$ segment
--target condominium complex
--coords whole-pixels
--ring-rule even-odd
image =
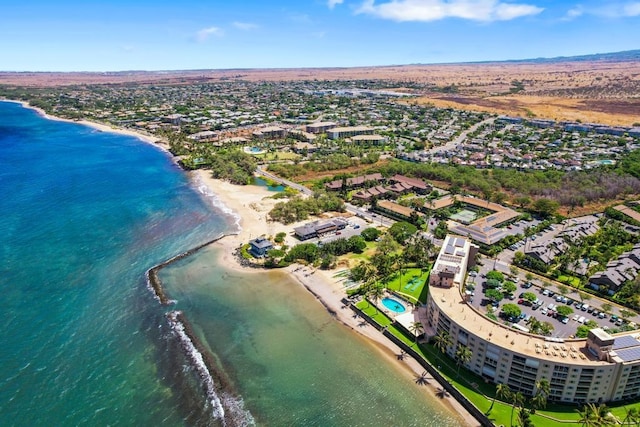
[[[374,135],[374,129],[370,127],[366,126],[352,126],[350,127],[339,127],[333,128],[327,131],[329,139],[333,139],[346,138],[355,136],[360,135]]]
[[[529,396],[535,394],[537,382],[545,378],[550,384],[550,400],[568,403],[601,402],[625,400],[640,397],[640,332],[628,332],[612,335],[601,329],[592,329],[587,339],[564,339],[544,337],[509,327],[490,319],[465,302],[461,286],[474,252],[473,247],[466,238],[448,235],[430,276],[425,329],[427,335],[432,337],[442,332],[449,334],[452,342],[445,351],[453,359],[459,346],[467,346],[473,354],[466,367],[489,382],[506,384],[513,390]]]

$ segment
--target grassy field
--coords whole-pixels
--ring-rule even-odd
[[[406,297],[414,303],[422,302],[426,302],[426,282],[429,276],[429,270],[422,270],[418,268],[408,268],[403,270],[402,274],[398,274],[393,280],[386,284],[387,288],[396,292]]]

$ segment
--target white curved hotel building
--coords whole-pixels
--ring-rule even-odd
[[[472,359],[464,366],[489,382],[506,384],[514,391],[519,391],[526,395],[534,395],[536,381],[547,379],[550,385],[550,400],[567,403],[602,402],[634,399],[640,396],[640,331],[611,335],[601,329],[590,330],[588,338],[567,340],[548,338],[523,332],[493,321],[466,303],[461,291],[469,263],[473,261],[477,249],[466,238],[448,235],[430,275],[425,328],[427,336],[434,336],[443,331],[450,335],[452,343],[446,353],[453,358],[459,345],[467,346],[472,352]]]

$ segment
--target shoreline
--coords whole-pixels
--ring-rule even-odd
[[[35,111],[43,117],[50,120],[83,125],[101,132],[107,132],[134,137],[160,149],[170,155],[173,160],[175,157],[169,150],[169,145],[159,137],[145,134],[138,131],[115,127],[105,124],[84,119],[76,120],[59,117],[49,114],[41,108],[30,105],[27,101],[23,101],[6,99],[0,99],[1,102],[8,102],[20,104],[25,108]]]
[[[293,228],[308,221],[286,225],[267,221],[267,214],[278,201],[269,197],[276,193],[255,185],[241,186],[213,178],[208,170],[184,171],[189,177],[194,186],[205,197],[210,199],[214,207],[236,218],[237,232],[231,231],[227,234],[201,246],[213,245],[222,249],[218,261],[226,268],[244,273],[257,274],[264,272],[263,268],[254,268],[241,265],[235,253],[238,247],[252,239],[262,235],[273,236],[277,233],[283,231],[287,233],[286,244],[290,246],[298,242],[290,235]],[[414,359],[408,356],[402,361],[397,360],[396,355],[400,353],[400,348],[372,327],[362,327],[360,323],[344,305],[341,300],[346,296],[340,285],[331,276],[331,272],[298,265],[293,265],[281,270],[312,294],[336,320],[357,334],[382,355],[391,363],[399,364],[408,377],[414,379],[425,371]],[[165,152],[177,164],[175,156],[170,152],[167,144],[159,138],[128,130],[86,120],[71,120],[50,115],[40,108],[31,106],[27,102],[3,99],[1,101],[17,103],[36,112],[47,119],[84,125],[103,132],[108,132],[135,137]],[[437,399],[435,395],[439,383],[432,377],[427,378],[431,381],[426,387],[433,395],[433,402],[437,401],[455,417],[471,426],[478,425],[478,421],[453,398]],[[161,265],[165,264],[171,260],[165,260]]]

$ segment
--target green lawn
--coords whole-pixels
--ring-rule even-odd
[[[571,276],[565,275],[560,275],[557,279],[557,281],[567,284],[574,287],[579,287],[581,282],[579,278]]]
[[[349,253],[343,256],[349,260],[355,260],[356,262],[363,261],[369,261],[377,246],[377,242],[366,242],[367,245],[363,252],[359,254],[355,253]]]
[[[399,274],[385,285],[387,288],[407,297],[413,302],[426,302],[426,287],[425,285],[429,276],[429,270],[422,271],[420,268],[408,268],[403,270],[403,275]]]

